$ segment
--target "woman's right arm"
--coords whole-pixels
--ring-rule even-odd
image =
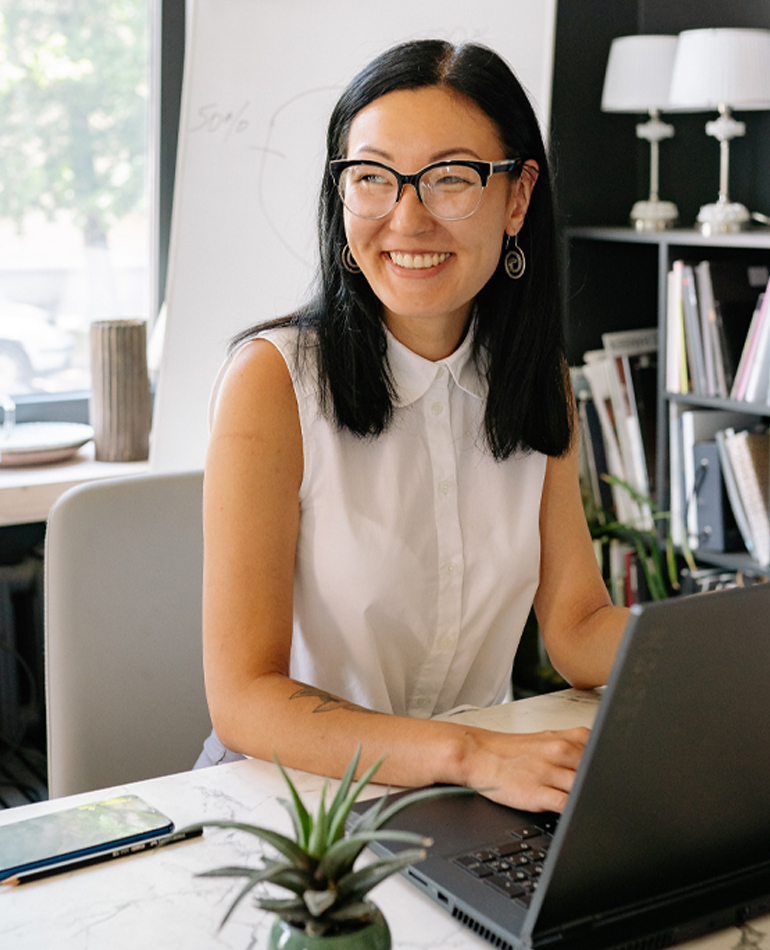
[[[488,794],[497,800],[529,810],[562,810],[588,733],[583,729],[512,736],[452,724],[392,716],[365,709],[290,678],[289,667],[293,621],[294,560],[299,528],[299,493],[303,469],[302,439],[295,394],[286,364],[277,349],[267,341],[258,340],[242,348],[226,374],[219,394],[207,458],[204,489],[204,525],[205,541],[203,614],[205,679],[213,725],[223,743],[232,750],[269,760],[275,752],[284,765],[339,778],[360,742],[362,746],[361,770],[381,756],[386,757],[377,780],[402,787],[444,782],[493,789]]]

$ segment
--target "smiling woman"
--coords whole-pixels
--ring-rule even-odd
[[[521,229],[539,166],[531,159],[523,166],[527,174],[511,175],[521,167],[522,158],[506,163],[504,148],[494,124],[472,100],[443,86],[391,91],[358,112],[351,125],[347,143],[348,159],[384,159],[403,169],[426,169],[414,176],[417,182],[389,189],[387,213],[361,214],[363,201],[342,182],[346,236],[353,257],[383,307],[384,323],[393,335],[417,354],[434,361],[455,351],[466,330],[472,302],[497,269],[505,236],[515,234]],[[458,179],[455,166],[436,163],[465,159],[485,162],[488,171],[486,189],[478,170],[466,165],[465,178]],[[491,175],[496,161],[507,174]]]
[[[596,564],[581,505],[572,422],[573,406],[563,354],[551,192],[547,159],[531,104],[509,67],[488,48],[425,40],[390,49],[354,79],[331,114],[319,217],[321,272],[317,294],[303,310],[285,319],[246,331],[235,342],[217,386],[205,479],[204,664],[214,729],[199,765],[222,761],[237,752],[338,776],[360,741],[363,768],[385,754],[382,781],[400,785],[455,783],[483,787],[497,800],[535,810],[562,810],[586,739],[585,730],[509,736],[429,720],[459,704],[486,706],[509,698],[512,660],[533,603],[551,659],[568,680],[583,687],[605,682],[626,615],[611,606]]]

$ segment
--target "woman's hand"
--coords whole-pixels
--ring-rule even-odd
[[[577,727],[566,730],[511,735],[481,730],[471,730],[465,736],[467,751],[465,756],[466,774],[464,783],[477,789],[488,798],[499,803],[533,812],[544,811],[562,812],[573,784],[577,768],[590,733],[587,728]]]

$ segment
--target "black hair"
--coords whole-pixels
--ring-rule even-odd
[[[347,139],[352,121],[361,110],[380,97],[394,91],[439,86],[468,97],[494,122],[507,158],[534,159],[540,170],[518,241],[527,261],[523,278],[511,281],[501,263],[476,299],[473,354],[489,383],[484,425],[486,440],[494,457],[501,461],[517,450],[536,450],[555,457],[564,454],[571,444],[572,422],[562,326],[552,184],[539,126],[527,94],[507,64],[493,51],[476,43],[456,46],[441,40],[417,40],[392,47],[365,67],[345,89],[332,113],[327,132],[327,161],[319,203],[320,272],[317,292],[309,304],[290,317],[270,324],[291,324],[314,329],[317,340],[316,351],[326,410],[331,411],[338,425],[362,437],[376,437],[386,429],[392,417],[395,389],[388,365],[386,337],[381,305],[362,274],[351,274],[342,267],[341,255],[346,242],[342,204],[327,168],[330,160],[346,157]]]

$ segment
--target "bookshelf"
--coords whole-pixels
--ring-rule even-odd
[[[565,230],[568,267],[564,284],[564,306],[569,364],[582,364],[582,354],[588,350],[602,348],[601,336],[604,331],[639,329],[658,326],[658,363],[656,465],[656,499],[659,509],[668,510],[670,501],[669,434],[669,407],[675,405],[677,413],[694,408],[740,412],[770,422],[770,404],[688,394],[674,394],[666,391],[666,323],[668,296],[668,273],[675,260],[737,261],[750,266],[770,266],[770,228],[755,229],[732,235],[705,236],[691,229],[674,229],[662,232],[646,233],[619,227],[573,227]],[[748,573],[768,573],[746,553],[717,553],[700,549],[695,552],[698,561]]]

